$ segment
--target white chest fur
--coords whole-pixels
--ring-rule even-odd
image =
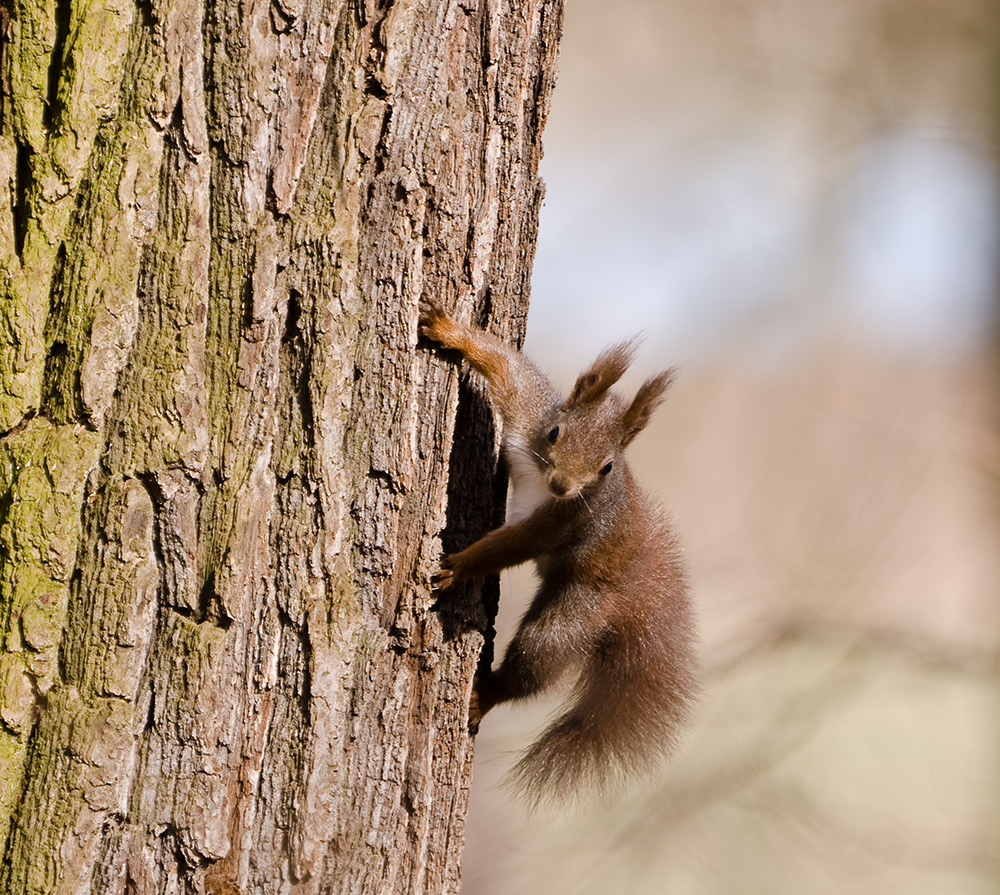
[[[510,489],[507,510],[507,522],[516,522],[529,516],[543,503],[551,497],[545,476],[526,443],[518,435],[505,440],[503,447],[508,466]]]

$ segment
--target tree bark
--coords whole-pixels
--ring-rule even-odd
[[[0,886],[4,893],[432,893],[457,891],[472,751],[466,723],[470,686],[497,592],[470,590],[437,605],[427,585],[441,550],[467,544],[496,522],[503,496],[495,477],[495,435],[487,408],[450,363],[418,343],[416,306],[422,292],[516,341],[522,337],[542,186],[536,175],[561,23],[559,0],[0,0],[3,81],[0,90],[0,611],[0,821],[5,841]]]

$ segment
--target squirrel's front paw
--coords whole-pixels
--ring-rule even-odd
[[[439,570],[431,576],[433,585],[436,590],[445,590],[450,589],[457,580],[458,580],[450,556],[445,555],[441,558]]]
[[[447,319],[447,315],[438,301],[428,296],[421,296],[419,303],[419,315],[418,322],[420,333],[429,338],[437,340],[436,326],[442,321]]]

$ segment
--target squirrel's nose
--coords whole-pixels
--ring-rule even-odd
[[[565,496],[571,488],[568,482],[563,476],[553,475],[550,479],[549,484],[550,490],[558,496]]]

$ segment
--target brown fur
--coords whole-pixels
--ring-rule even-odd
[[[487,380],[504,428],[504,446],[512,470],[513,504],[526,481],[536,490],[522,515],[459,552],[443,558],[435,583],[442,588],[534,559],[541,584],[499,667],[478,678],[470,714],[472,728],[494,704],[536,695],[570,671],[577,677],[568,708],[524,755],[513,772],[513,781],[529,801],[560,800],[586,787],[610,794],[630,775],[649,774],[675,745],[697,689],[692,616],[679,549],[666,516],[638,486],[621,452],[649,421],[674,376],[670,369],[646,381],[628,405],[610,392],[633,358],[635,342],[624,342],[607,349],[579,378],[565,402],[531,362],[493,336],[448,317],[437,304],[425,299],[421,305],[421,332],[446,347],[457,349]]]
[[[605,394],[623,375],[633,359],[637,346],[637,341],[633,339],[613,345],[601,353],[588,370],[579,376],[570,395],[562,409],[566,410],[573,406],[578,406],[594,402]]]

